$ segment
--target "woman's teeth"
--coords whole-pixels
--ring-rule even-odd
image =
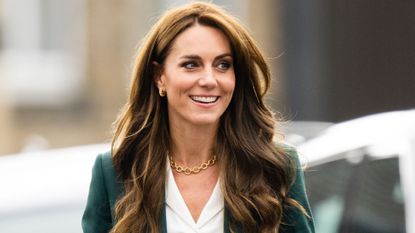
[[[191,96],[192,100],[197,101],[195,102],[206,103],[210,103],[217,102],[215,101],[219,98],[216,96]]]

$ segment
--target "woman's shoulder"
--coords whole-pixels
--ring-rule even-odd
[[[284,212],[284,217],[282,227],[282,232],[314,232],[314,225],[311,210],[307,196],[306,191],[303,168],[300,161],[298,153],[295,147],[291,145],[284,143],[276,143],[277,148],[287,155],[295,163],[294,176],[293,182],[289,190],[288,196],[293,199],[297,201],[304,209],[305,213],[297,208],[290,206],[286,206]]]
[[[116,198],[119,196],[122,191],[122,182],[120,181],[119,180],[114,167],[112,154],[110,150],[106,152],[102,153],[97,156],[94,167],[94,170],[99,170],[102,175],[103,183],[104,181],[105,185],[110,202],[115,202]]]
[[[122,183],[118,182],[112,160],[111,152],[100,153],[96,158],[92,171],[92,175],[86,207],[82,219],[82,225],[84,232],[108,232],[112,227],[115,218],[114,211],[116,200],[122,192]]]
[[[299,156],[295,147],[294,146],[289,144],[285,142],[274,142],[275,147],[281,152],[289,156],[289,158],[295,161],[296,165],[299,166],[300,164]]]
[[[101,163],[102,169],[105,171],[109,171],[111,174],[113,170],[115,174],[114,164],[113,166],[112,154],[111,151],[108,151],[100,154],[99,153],[96,159],[96,164],[97,162]]]

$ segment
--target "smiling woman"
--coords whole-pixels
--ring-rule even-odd
[[[235,76],[230,44],[223,32],[218,29],[212,27],[196,24],[177,36],[163,65],[157,64],[160,70],[159,75],[156,75],[155,80],[159,89],[166,92],[168,105],[169,125],[175,128],[179,127],[183,129],[197,127],[197,125],[212,125],[211,130],[216,130],[220,117],[227,108],[231,100],[235,84]]]
[[[254,41],[240,24],[226,12],[213,4],[203,3],[193,3],[165,13],[149,32],[140,49],[137,57],[128,101],[117,121],[111,152],[99,155],[95,162],[88,201],[83,218],[83,228],[85,233],[100,232],[124,233],[129,232],[210,232],[314,232],[313,223],[304,187],[303,176],[295,150],[279,142],[273,142],[276,123],[272,113],[263,101],[271,80],[268,65]]]

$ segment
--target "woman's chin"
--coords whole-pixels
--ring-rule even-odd
[[[211,125],[217,125],[219,122],[220,117],[214,116],[197,116],[199,117],[194,117],[191,119],[189,119],[189,123],[193,124],[194,125],[206,126]]]

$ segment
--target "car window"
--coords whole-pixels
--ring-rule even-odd
[[[371,159],[366,155],[363,160],[351,161],[347,159],[342,159],[309,168],[306,174],[306,183],[311,206],[315,218],[316,228],[316,232],[327,233],[339,232],[392,233],[405,232],[405,224],[404,201],[400,180],[399,171],[399,161],[397,156],[385,159]]]
[[[306,185],[309,199],[315,221],[316,232],[327,233],[337,232],[339,227],[344,207],[344,202],[347,191],[347,184],[349,183],[355,168],[345,159],[327,163],[317,166],[308,168],[305,174],[306,176]]]
[[[405,232],[405,223],[404,200],[400,181],[399,168],[399,160],[397,156],[392,158],[372,160],[367,160],[360,165],[358,171],[354,174],[355,182],[350,183],[348,198],[346,199],[347,207],[343,216],[341,232],[394,233],[401,232]]]

